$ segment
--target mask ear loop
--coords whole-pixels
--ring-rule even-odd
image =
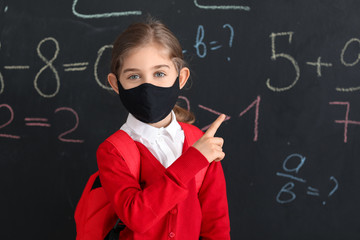
[[[180,70],[178,70],[177,79],[179,79],[179,85],[179,89],[180,87],[180,81],[179,76],[180,78]],[[176,80],[175,79],[175,81],[176,81]]]
[[[121,83],[117,74],[113,74],[116,76],[118,88],[118,89],[122,88],[120,89],[124,89]]]

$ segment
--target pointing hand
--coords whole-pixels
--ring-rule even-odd
[[[193,148],[194,147],[198,150],[206,157],[210,164],[213,161],[220,161],[225,157],[225,153],[223,152],[222,147],[224,142],[223,138],[215,137],[216,132],[222,123],[225,119],[225,115],[223,114],[222,114],[215,120],[209,128],[199,140],[193,144]]]

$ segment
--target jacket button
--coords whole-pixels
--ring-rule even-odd
[[[175,237],[175,233],[174,232],[170,232],[169,236],[170,238],[174,238]]]
[[[172,214],[177,214],[177,212],[178,212],[176,208],[173,209],[169,212]]]

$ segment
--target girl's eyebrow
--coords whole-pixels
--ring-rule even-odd
[[[123,69],[123,73],[129,72],[133,72],[140,71],[140,69],[134,68],[128,68],[124,70]],[[158,65],[151,67],[154,69],[158,69],[164,67],[171,69],[170,68],[170,66],[165,64],[160,64],[162,65]]]
[[[139,71],[141,71],[139,69],[135,68],[130,68],[123,70],[123,73],[136,71],[134,72]]]
[[[166,67],[170,69],[170,66],[165,64],[161,64],[163,65],[157,65],[152,68],[154,69],[158,69],[164,67]]]

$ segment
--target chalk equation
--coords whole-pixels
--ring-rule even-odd
[[[258,141],[259,137],[260,108],[261,98],[262,96],[258,95],[253,102],[250,103],[245,109],[240,112],[239,117],[242,117],[252,109],[254,114],[253,118],[254,120],[253,127],[253,131],[254,135],[253,140],[254,142]],[[343,119],[333,121],[338,124],[343,124],[344,127],[343,134],[344,135],[343,142],[346,143],[348,142],[349,125],[360,125],[360,121],[349,120],[350,108],[350,102],[345,102],[333,101],[328,103],[331,105],[341,105],[346,106],[346,111]],[[209,107],[204,106],[201,104],[196,105],[201,109],[205,110],[218,116],[222,114],[226,115],[224,122],[233,118],[225,113],[218,110],[215,110]],[[190,112],[190,100],[183,96],[178,97],[186,103],[186,107]],[[210,126],[211,124],[201,127],[201,131],[206,131]]]
[[[75,143],[83,143],[85,140],[68,138],[67,135],[72,133],[78,128],[79,124],[79,118],[77,112],[73,109],[69,107],[60,107],[54,110],[54,114],[58,114],[61,112],[69,112],[75,118],[75,122],[73,125],[73,127],[63,132],[58,135],[58,140],[62,142]],[[9,116],[5,123],[0,123],[0,138],[17,139],[21,139],[21,136],[17,134],[2,133],[3,129],[8,126],[13,122],[14,118],[14,112],[11,106],[7,104],[0,104],[0,111],[2,116]],[[48,118],[40,117],[24,117],[24,126],[26,127],[49,128],[53,125],[50,123]]]
[[[260,107],[261,97],[262,96],[258,95],[253,102],[248,105],[244,110],[240,112],[239,117],[242,117],[252,109],[254,109],[254,120],[253,129],[254,135],[253,140],[254,142],[258,141],[259,137],[259,131]],[[333,121],[338,124],[343,124],[344,127],[343,134],[344,135],[343,142],[346,143],[348,142],[349,125],[360,125],[360,121],[349,120],[350,108],[350,102],[346,101],[347,102],[333,101],[328,103],[331,105],[341,105],[346,106],[345,114],[343,119]],[[226,114],[223,112],[206,107],[198,103],[198,107],[214,114],[217,116],[224,114],[226,115],[225,121],[231,120],[231,116]],[[190,112],[190,102],[187,98],[183,96],[179,98],[185,101],[188,109]],[[205,131],[209,128],[210,124],[201,128],[202,131]]]
[[[283,162],[282,167],[282,171],[276,173],[276,176],[292,180],[284,184],[276,196],[276,201],[280,204],[285,204],[293,202],[296,198],[296,194],[294,193],[295,183],[299,183],[307,186],[305,187],[305,191],[308,196],[315,197],[320,197],[320,190],[314,187],[307,184],[307,180],[299,176],[299,172],[305,163],[307,158],[299,154],[295,153],[288,156]],[[330,191],[325,193],[326,198],[329,198],[333,196],[336,191],[337,193],[339,186],[339,182],[334,176],[330,176],[329,181],[332,186]],[[326,200],[323,200],[321,204],[326,205]],[[289,167],[289,165],[292,166],[294,167]]]
[[[205,32],[204,27],[203,25],[199,25],[197,30],[196,39],[194,47],[196,51],[197,56],[201,58],[205,58],[207,54],[209,49],[212,51],[218,50],[224,46],[217,41],[209,41],[208,45],[204,42]],[[228,45],[230,49],[232,46],[234,35],[234,31],[233,27],[229,24],[224,24],[222,29],[228,29],[229,33],[229,38]],[[231,57],[227,57],[227,61],[230,61]]]
[[[261,97],[257,96],[256,100],[255,100],[239,114],[239,117],[241,117],[247,113],[250,109],[255,108],[254,125],[254,136],[253,140],[255,143],[258,139],[258,130],[259,116],[259,112]],[[225,114],[226,118],[225,116],[224,122],[229,121],[232,117],[226,113],[215,110],[209,107],[207,107],[201,104],[196,105],[200,108],[213,114],[216,116],[220,116],[221,114]],[[181,96],[178,98],[185,101],[187,110],[190,111],[190,103],[189,99],[183,96]],[[201,127],[201,131],[206,131],[211,125],[211,124]]]
[[[39,95],[45,98],[53,98],[60,92],[61,82],[58,70],[59,66],[56,66],[54,62],[58,57],[60,50],[59,42],[55,38],[51,37],[48,37],[41,40],[38,45],[36,49],[37,54],[39,58],[43,61],[44,65],[41,69],[36,72],[33,83],[35,89]],[[64,72],[79,72],[87,70],[90,63],[85,61],[79,61],[81,62],[64,63],[60,65],[63,67]],[[98,73],[98,65],[104,51],[108,48],[112,49],[112,45],[106,45],[101,47],[98,53],[94,66],[94,77],[99,86],[105,89],[112,89],[99,81]],[[45,92],[40,85],[39,78],[45,74],[48,81],[54,81],[56,88],[51,92]],[[6,65],[2,67],[5,70],[28,70],[32,67],[29,65]],[[49,58],[45,57],[41,49],[45,44],[49,45],[53,45],[53,49],[52,56]],[[0,94],[4,92],[5,86],[5,79],[0,71]]]
[[[59,73],[59,65],[55,63],[58,58],[60,51],[60,45],[56,38],[50,37],[46,37],[39,42],[36,48],[37,55],[45,65],[35,73],[33,84],[35,89],[39,95],[45,98],[53,98],[59,93],[61,86],[61,81]],[[204,40],[204,26],[199,25],[195,41],[194,48],[198,57],[203,59],[208,53],[208,48],[213,51],[218,50],[224,46],[217,41],[211,41],[207,44]],[[111,87],[103,83],[100,79],[98,72],[99,64],[105,51],[111,51],[113,47],[112,45],[104,45],[98,50],[96,59],[93,68],[94,79],[100,87],[106,90],[111,90]],[[61,65],[64,72],[79,72],[87,70],[89,67],[90,63],[86,61],[80,61],[76,62],[59,64]],[[53,81],[55,86],[54,90],[50,92],[45,91],[39,82],[39,78],[44,78],[43,75],[47,76],[47,81]],[[2,67],[6,71],[12,71],[16,70],[21,71],[32,69],[30,65],[6,65]],[[234,33],[233,27],[229,24],[224,24],[222,28],[228,31],[229,37],[228,45],[231,49],[233,43]],[[5,91],[5,80],[0,70],[0,95]],[[45,45],[53,47],[45,54],[43,51]],[[231,57],[226,57],[229,62]],[[52,55],[49,57],[44,56],[50,54]],[[1,42],[0,44],[0,51],[1,49]],[[185,49],[184,52],[188,52]],[[207,46],[210,45],[210,48]],[[52,52],[48,52],[52,50]]]
[[[59,66],[55,64],[60,51],[60,46],[58,41],[52,37],[47,37],[40,41],[36,49],[38,57],[44,62],[44,66],[37,72],[34,78],[34,87],[41,97],[50,98],[56,96],[60,89],[61,83],[58,70]],[[284,79],[282,82],[290,81],[287,86],[276,86],[276,80],[268,78],[265,82],[266,86],[272,91],[277,92],[282,92],[290,90],[296,85],[300,78],[301,74],[301,70],[298,63],[294,57],[287,53],[277,51],[276,39],[286,37],[289,43],[292,43],[294,32],[270,33],[271,43],[271,60],[276,61],[282,58],[290,62],[293,67],[295,74],[294,80]],[[229,24],[223,24],[222,29],[228,36],[228,42],[222,43],[215,39],[206,40],[206,36],[205,29],[203,25],[198,26],[195,39],[194,50],[199,58],[204,58],[208,55],[210,51],[217,51],[225,46],[231,49],[234,41],[234,28]],[[340,63],[346,67],[352,67],[358,64],[360,60],[360,54],[356,59],[351,61],[346,59],[345,55],[348,50],[350,45],[356,44],[360,45],[360,39],[356,38],[352,38],[345,43],[340,55]],[[110,89],[110,87],[101,82],[98,75],[98,65],[104,52],[112,50],[112,45],[104,45],[98,50],[96,60],[93,66],[94,77],[98,85],[104,89]],[[306,62],[307,65],[313,67],[316,72],[316,76],[320,78],[323,74],[324,68],[330,68],[335,65],[330,62],[324,62],[319,55],[315,61],[310,61]],[[50,80],[55,82],[56,88],[51,92],[45,92],[39,85],[39,77],[49,70],[52,74]],[[85,61],[70,63],[62,63],[65,72],[86,71],[91,63]],[[28,70],[32,67],[29,65],[6,65],[2,68],[6,71],[19,70]],[[41,50],[44,44],[54,44],[52,56],[47,58]],[[349,87],[336,87],[335,90],[339,92],[352,92],[360,90],[360,86],[351,86]],[[0,95],[5,91],[5,81],[4,76],[0,70]],[[229,55],[225,60],[232,61]],[[186,49],[184,53],[188,52]]]
[[[266,85],[271,91],[278,92],[288,91],[296,85],[300,78],[300,68],[298,63],[294,57],[287,53],[283,52],[278,52],[276,46],[276,39],[284,37],[288,40],[289,44],[291,44],[293,38],[294,32],[290,31],[291,32],[285,32],[271,33],[269,37],[271,38],[271,60],[275,61],[282,58],[290,62],[293,67],[295,73],[295,77],[292,81],[289,80],[290,83],[286,86],[281,87],[277,86],[273,83],[275,81],[268,78],[266,81]],[[360,39],[356,38],[352,38],[347,41],[341,51],[340,58],[340,62],[346,67],[351,67],[356,65],[360,60],[360,55],[359,53],[355,61],[350,61],[345,58],[345,54],[351,44],[360,44]],[[315,62],[306,62],[307,65],[315,67],[316,73],[318,78],[322,77],[322,73],[324,68],[329,68],[333,67],[333,63],[329,62],[323,62],[320,55]],[[352,92],[360,90],[360,86],[355,86],[353,87],[336,87],[335,90],[339,92]]]
[[[0,104],[0,115],[4,121],[4,123],[0,123],[0,138],[17,139],[21,139],[21,136],[16,134],[6,133],[3,132],[7,126],[13,123],[14,119],[14,111],[12,107],[8,104],[2,103],[4,104]],[[76,143],[82,143],[85,141],[81,139],[73,139],[66,136],[74,132],[78,128],[79,124],[79,117],[77,113],[73,108],[67,107],[60,107],[54,110],[54,114],[57,114],[62,111],[64,112],[68,112],[75,118],[75,122],[71,128],[63,132],[58,135],[58,140],[63,142]],[[49,128],[53,125],[50,123],[48,118],[40,117],[24,117],[24,126],[28,127]],[[219,117],[222,113],[208,107],[199,104],[198,107],[215,115]],[[179,96],[179,102],[184,100],[186,107],[190,112],[190,101],[184,96]],[[200,128],[204,131],[208,129],[211,124],[210,124]],[[230,116],[226,115],[224,122],[230,120],[231,118]]]

